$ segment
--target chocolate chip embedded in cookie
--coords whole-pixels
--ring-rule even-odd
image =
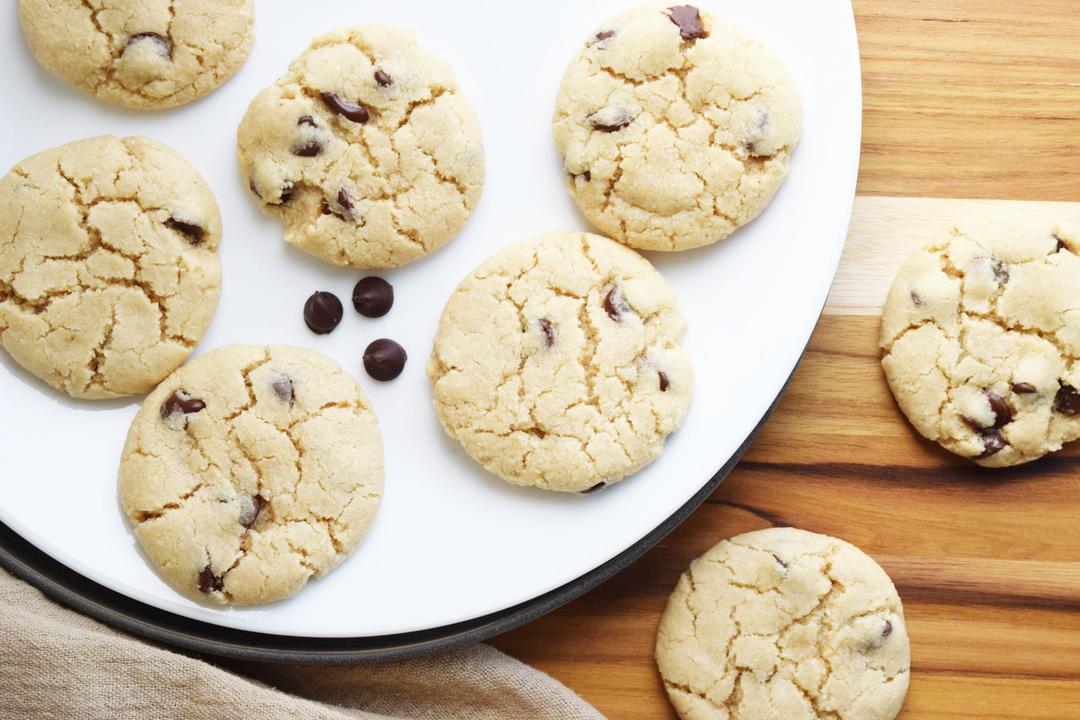
[[[210,93],[233,75],[245,61],[253,44],[254,5],[252,0],[217,0],[213,2],[148,2],[140,0],[18,0],[22,27],[28,44],[37,61],[54,75],[107,102],[135,109],[156,110],[177,107]]]
[[[792,528],[771,528],[726,539],[695,560],[679,580],[659,623],[655,655],[668,696],[680,717],[689,720],[735,720],[755,718],[858,718],[866,720],[891,720],[899,714],[909,683],[910,649],[901,602],[890,579],[874,560],[844,541]]]
[[[368,531],[381,499],[383,479],[382,446],[376,420],[358,384],[330,359],[311,351],[288,347],[229,346],[197,357],[164,381],[147,399],[132,424],[121,461],[119,484],[121,504],[148,559],[174,589],[199,601],[244,605],[274,602],[298,592],[311,579],[326,574],[353,551]]]
[[[900,408],[920,433],[955,453],[990,468],[1014,465],[1034,460],[1080,437],[1080,364],[1080,315],[1080,259],[1061,240],[1080,238],[1080,231],[1040,221],[984,218],[958,224],[936,241],[911,256],[898,273],[886,301],[881,327],[882,366]]]
[[[693,370],[680,342],[686,326],[672,289],[648,261],[629,249],[603,237],[583,233],[555,232],[503,249],[470,274],[453,293],[444,310],[427,370],[432,382],[436,409],[445,430],[487,469],[512,483],[565,492],[588,492],[610,485],[639,470],[661,454],[666,438],[682,424],[692,395]]]
[[[449,241],[463,226],[478,201],[484,176],[483,155],[479,126],[472,107],[459,90],[448,65],[420,48],[410,30],[383,26],[366,26],[339,30],[317,38],[276,83],[262,91],[251,103],[237,134],[241,169],[262,209],[283,222],[286,241],[315,256],[338,265],[369,269],[397,267],[429,254]]]
[[[739,29],[693,5],[652,4],[620,13],[591,34],[567,68],[557,98],[553,122],[556,145],[563,158],[570,192],[587,219],[604,234],[637,248],[656,250],[683,250],[719,241],[762,212],[785,177],[800,130],[800,106],[797,92],[785,68],[768,48]]]
[[[209,187],[195,169],[173,150],[143,137],[118,138],[103,136],[71,143],[24,159],[0,180],[0,344],[26,370],[73,397],[95,399],[135,395],[149,391],[184,361],[205,333],[216,307],[221,281],[220,262],[216,251],[222,233],[219,211]]]

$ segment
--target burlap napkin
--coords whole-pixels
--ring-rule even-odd
[[[0,719],[114,720],[155,718],[274,720],[297,718],[324,720],[406,718],[570,720],[604,720],[600,714],[559,682],[487,646],[477,645],[447,654],[389,664],[348,667],[318,667],[247,664],[231,664],[231,670],[142,642],[55,604],[34,589],[0,569]]]

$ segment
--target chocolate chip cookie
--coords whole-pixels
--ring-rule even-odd
[[[951,451],[987,467],[1010,466],[1034,460],[1080,437],[1080,255],[1080,229],[1060,226],[1048,221],[983,218],[961,222],[905,262],[890,290],[883,313],[880,342],[885,375],[902,411],[921,434]]]
[[[461,283],[445,306],[427,372],[433,384],[435,406],[444,428],[483,466],[511,483],[567,492],[593,491],[635,472],[660,455],[666,439],[683,421],[692,395],[693,373],[690,361],[680,344],[686,326],[672,289],[648,261],[620,244],[596,235],[554,231],[498,252]]]
[[[875,561],[847,542],[793,528],[770,528],[725,540],[694,561],[679,580],[659,624],[655,655],[669,697],[680,717],[689,720],[735,720],[751,718],[892,720],[900,711],[909,685],[910,651],[901,601],[890,579]]]
[[[180,106],[208,94],[230,78],[244,63],[253,45],[254,0],[18,0],[22,27],[28,44],[37,61],[55,76],[107,102],[135,109],[158,110]]]
[[[478,122],[472,108],[457,87],[449,65],[419,48],[411,30],[382,26],[364,26],[335,31],[319,37],[291,66],[287,73],[253,100],[238,131],[239,159],[244,178],[261,208],[283,222],[287,242],[333,264],[368,269],[395,267],[416,260],[444,245],[460,230],[478,201],[484,176],[483,154]]]
[[[74,397],[96,399],[146,393],[178,366],[201,339],[215,311],[221,283],[221,268],[216,250],[221,236],[221,221],[215,200],[203,177],[176,152],[150,139],[102,136],[50,149],[20,162],[0,180],[0,343],[15,361],[42,380]]]
[[[333,361],[313,351],[283,346],[260,347],[234,345],[200,356],[165,380],[147,399],[131,426],[121,462],[119,484],[121,503],[150,562],[176,590],[196,600],[222,604],[247,605],[272,602],[295,594],[311,579],[327,573],[353,552],[372,524],[382,494],[383,467],[381,438],[375,417],[359,385]]]
[[[764,209],[785,177],[800,130],[799,96],[785,68],[766,46],[726,21],[692,5],[652,4],[620,13],[590,34],[566,71],[557,98],[553,122],[556,145],[563,158],[569,191],[588,220],[604,234],[642,250],[683,250],[717,242],[753,219]]]

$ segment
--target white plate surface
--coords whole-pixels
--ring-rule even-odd
[[[444,300],[466,273],[497,249],[547,229],[588,227],[568,196],[550,131],[553,99],[564,68],[588,34],[627,3],[617,0],[531,2],[415,0],[396,2],[313,0],[303,3],[258,0],[255,50],[244,68],[226,85],[200,102],[158,115],[113,109],[53,79],[35,64],[21,38],[13,2],[0,14],[0,73],[8,102],[0,124],[0,168],[49,147],[96,134],[147,135],[178,149],[206,176],[222,208],[224,285],[220,308],[198,352],[235,342],[296,344],[324,351],[360,378],[379,415],[386,451],[386,495],[372,532],[351,559],[291,600],[256,609],[218,610],[187,601],[165,585],[143,559],[116,502],[116,470],[122,445],[139,400],[97,403],[69,401],[27,375],[0,351],[0,520],[59,561],[105,586],[167,611],[219,625],[269,633],[316,637],[372,636],[433,628],[505,609],[576,579],[632,545],[683,505],[737,449],[772,403],[798,360],[819,315],[840,255],[854,195],[861,126],[861,94],[855,26],[848,0],[711,0],[705,5],[755,32],[781,55],[794,76],[803,101],[803,133],[786,182],[763,216],[721,244],[683,254],[649,256],[676,288],[690,327],[685,342],[698,374],[695,397],[684,427],[670,438],[665,454],[636,476],[593,496],[569,496],[513,487],[483,472],[443,433],[433,411],[424,366]],[[449,61],[480,116],[487,156],[487,180],[479,207],[463,232],[435,256],[383,275],[395,285],[397,302],[389,316],[371,321],[353,314],[347,302],[359,273],[332,268],[284,245],[278,224],[258,211],[237,173],[234,132],[250,98],[278,77],[315,35],[337,26],[386,21],[415,28],[421,44]],[[389,336],[405,344],[411,359],[398,381],[380,385],[365,376],[359,358],[368,341]],[[316,289],[333,291],[346,301],[346,319],[332,336],[314,337],[301,322],[302,302]]]

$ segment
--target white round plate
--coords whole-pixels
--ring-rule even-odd
[[[649,255],[676,289],[690,328],[684,343],[698,373],[694,400],[684,426],[670,438],[664,455],[639,474],[599,494],[571,496],[513,487],[483,471],[440,430],[424,369],[443,303],[459,281],[493,251],[548,229],[587,229],[567,193],[550,126],[554,96],[564,68],[589,33],[627,4],[619,0],[549,0],[544,3],[321,0],[302,3],[257,1],[256,48],[238,75],[206,99],[164,114],[117,110],[55,80],[36,65],[22,40],[14,2],[0,16],[0,76],[12,101],[4,114],[0,162],[3,169],[40,150],[95,134],[147,135],[183,152],[207,178],[222,208],[224,286],[219,310],[197,353],[231,343],[286,343],[310,347],[332,356],[361,380],[379,415],[386,451],[386,496],[371,533],[350,560],[288,601],[254,609],[224,610],[195,604],[172,591],[144,561],[116,501],[116,476],[121,447],[140,400],[92,403],[69,400],[27,375],[0,351],[0,520],[62,564],[122,594],[183,616],[232,628],[300,637],[368,637],[436,628],[506,609],[574,580],[631,546],[680,508],[731,457],[773,403],[805,347],[822,307],[841,252],[854,196],[861,128],[859,59],[851,5],[845,0],[711,0],[703,5],[756,33],[783,58],[795,78],[803,103],[803,130],[788,179],[762,217],[718,245],[686,253]],[[381,273],[395,285],[397,304],[385,318],[370,321],[353,313],[347,301],[361,273],[333,268],[284,245],[279,224],[258,211],[237,169],[234,132],[251,97],[278,77],[316,34],[339,26],[377,22],[412,26],[422,45],[448,60],[481,119],[487,158],[487,180],[479,206],[463,232],[438,253],[402,269]],[[411,357],[401,378],[380,384],[365,376],[360,359],[364,346],[377,337],[397,338]],[[303,301],[315,290],[332,290],[346,302],[347,318],[331,336],[314,336],[301,321]]]

